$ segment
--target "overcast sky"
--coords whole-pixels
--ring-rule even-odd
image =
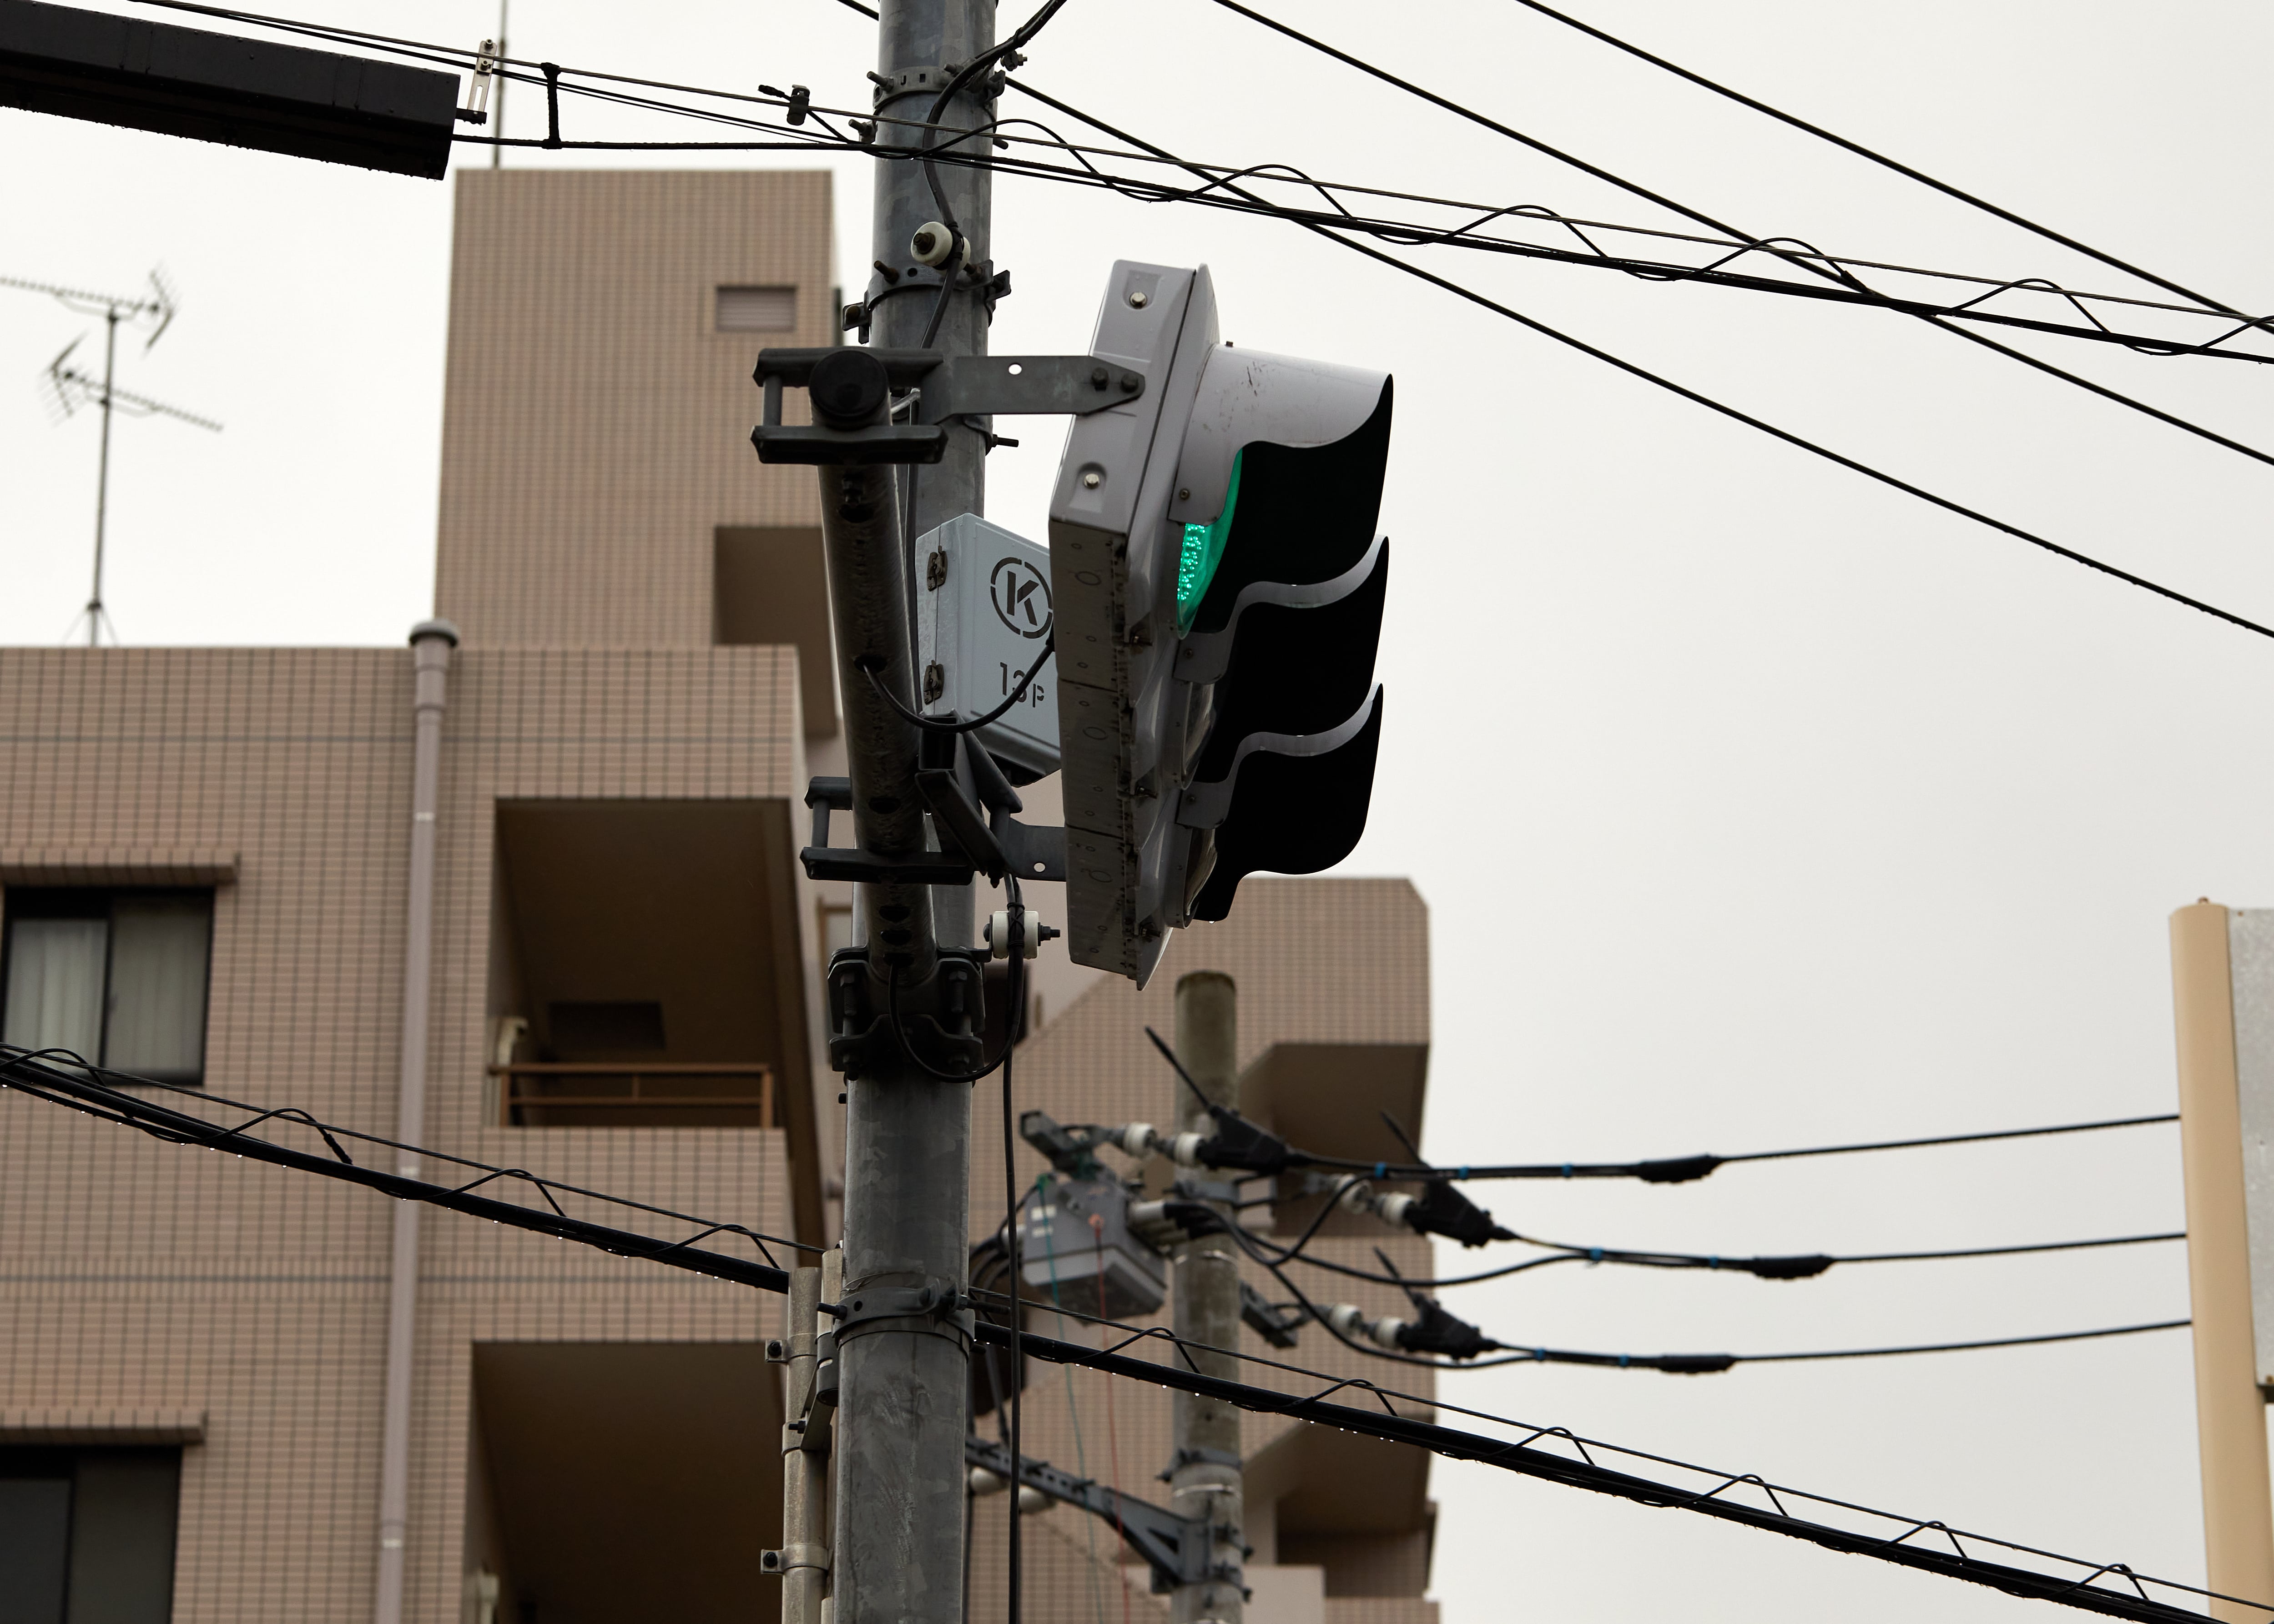
[[[1211,266],[1230,339],[1393,371],[1398,412],[1383,520],[1398,560],[1380,665],[1389,704],[1371,824],[1349,872],[1412,875],[1433,909],[1436,1052],[1425,1148],[1445,1160],[1606,1158],[1742,1150],[2165,1111],[2174,1103],[2166,915],[2195,897],[2274,905],[2274,781],[2263,750],[2274,646],[1829,466],[1282,224],[1001,181],[994,254],[1014,275],[994,346],[1032,352],[1083,345],[1112,258]],[[1,112],[0,274],[129,290],[162,261],[183,290],[181,317],[154,351],[124,350],[121,384],[223,420],[222,435],[162,419],[118,426],[109,601],[128,643],[395,643],[430,607],[450,188]],[[1899,11],[1787,0],[1572,0],[1598,25],[2247,310],[2274,305],[2263,174],[2267,7],[1921,0]],[[1427,262],[1543,320],[1773,421],[2096,556],[2274,624],[2274,472],[1896,315],[1438,250]],[[1447,1397],[2009,1538],[2199,1582],[2202,1565],[2188,1342],[2172,1334],[2067,1347],[1736,1371],[1713,1378],[1532,1368],[1445,1378]],[[1276,4],[1333,41],[1739,227],[1871,259],[2134,293],[2126,278],[1684,86],[1504,0]],[[1073,1],[1031,50],[1034,83],[1196,157],[1642,223],[1672,216],[1289,45],[1206,0]],[[1566,1240],[1721,1252],[1882,1251],[2076,1238],[2180,1226],[2177,1135],[2166,1126],[2041,1143],[1727,1169],[1704,1185],[1502,1185],[1487,1198],[1504,1222]],[[2044,1608],[1751,1532],[1438,1462],[1436,1587],[1450,1624],[1495,1619],[2017,1620]],[[1510,1342],[1639,1351],[1830,1349],[2062,1330],[2185,1315],[2180,1246],[2007,1260],[1847,1267],[1811,1282],[1566,1267],[1458,1294],[1454,1308]],[[625,5],[516,0],[515,54],[724,87],[807,82],[819,101],[864,106],[872,28],[832,0]],[[0,291],[0,639],[58,642],[85,598],[95,448],[91,417],[49,425],[35,384],[53,355],[96,326],[37,296]],[[2265,372],[2029,338],[2030,350],[2245,440],[2274,447]],[[322,20],[468,45],[496,27],[487,4],[320,0]],[[1060,430],[992,462],[990,517],[1038,537]],[[845,279],[869,259],[866,164],[837,164]]]

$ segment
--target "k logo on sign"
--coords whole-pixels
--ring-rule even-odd
[[[994,565],[990,576],[990,596],[996,613],[1005,625],[1019,635],[1030,640],[1043,638],[1051,628],[1050,597],[1048,585],[1033,565],[1017,556],[1005,556]]]

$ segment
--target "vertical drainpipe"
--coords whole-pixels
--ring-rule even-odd
[[[422,622],[410,635],[414,672],[414,778],[401,1042],[398,1139],[407,1145],[419,1144],[425,1131],[440,744],[450,652],[460,638],[448,620]],[[401,1624],[403,1610],[409,1485],[408,1477],[420,1205],[405,1199],[395,1208],[387,1348],[375,1624]],[[395,1171],[416,1178],[422,1169],[416,1154],[398,1151]]]

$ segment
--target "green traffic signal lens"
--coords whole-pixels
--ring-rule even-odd
[[[1212,523],[1186,523],[1184,528],[1177,587],[1177,634],[1180,637],[1188,634],[1221,561],[1232,522],[1239,492],[1243,451],[1234,456],[1223,512]]]

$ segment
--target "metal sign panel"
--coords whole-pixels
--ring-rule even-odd
[[[2229,943],[2246,1219],[2256,1372],[2261,1387],[2274,1391],[2274,911],[2234,909],[2229,915]]]
[[[963,514],[923,536],[917,545],[917,570],[922,585],[918,611],[922,695],[927,714],[971,719],[1001,705],[1037,658],[1054,627],[1049,550],[974,515]],[[975,740],[1026,782],[1058,771],[1060,765],[1056,655],[1044,662],[1025,694],[1000,719],[976,731]]]

